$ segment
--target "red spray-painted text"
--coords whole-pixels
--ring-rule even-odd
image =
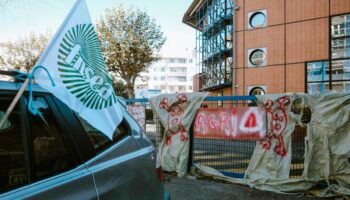
[[[197,138],[224,139],[235,139],[260,140],[266,137],[266,112],[264,108],[258,107],[248,107],[244,108],[203,108],[199,109],[195,119],[194,130],[194,136]]]

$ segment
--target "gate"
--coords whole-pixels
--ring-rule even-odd
[[[195,138],[193,132],[193,125],[190,131],[190,150],[189,167],[196,163],[211,167],[219,171],[225,175],[237,178],[243,178],[254,150],[257,143],[256,141],[242,140],[213,139]],[[234,108],[258,106],[257,100],[255,96],[221,96],[219,97],[209,97],[205,98],[201,105],[201,108]],[[292,136],[292,160],[290,172],[290,178],[297,178],[301,176],[304,166],[304,138],[306,135],[306,129],[297,126]],[[145,130],[147,135],[157,148],[161,142],[164,130],[158,118],[151,109],[151,108],[147,99],[131,99],[127,101],[127,105],[143,105],[146,109],[146,126]]]

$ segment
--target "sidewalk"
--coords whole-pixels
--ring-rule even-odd
[[[280,194],[252,189],[246,186],[237,185],[235,184],[218,182],[210,180],[200,180],[193,177],[180,178],[166,173],[165,178],[165,190],[171,194],[171,200],[249,200],[304,200],[317,200],[325,198],[320,198],[300,195]]]

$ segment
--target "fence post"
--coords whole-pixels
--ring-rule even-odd
[[[190,127],[189,132],[189,153],[188,166],[187,171],[190,172],[191,170],[191,168],[193,164],[193,150],[194,134],[194,119]]]

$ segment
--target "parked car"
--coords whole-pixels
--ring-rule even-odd
[[[144,130],[138,125],[123,107],[123,120],[115,132],[112,141],[90,125],[54,96],[38,86],[33,84],[33,103],[43,114],[35,116],[28,112],[27,107],[29,93],[25,92],[6,122],[0,129],[0,199],[133,199],[164,199],[164,188],[156,172],[156,155],[154,147],[144,134]],[[20,87],[20,83],[0,82],[0,118],[1,118]]]

